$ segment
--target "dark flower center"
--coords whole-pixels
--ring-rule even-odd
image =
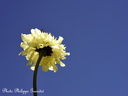
[[[52,50],[52,48],[48,46],[47,47],[41,48],[34,50],[40,53],[44,51],[47,53],[44,55],[44,57],[47,56],[51,56],[51,53],[53,53]]]

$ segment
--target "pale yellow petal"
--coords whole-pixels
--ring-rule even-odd
[[[33,62],[29,60],[29,62],[25,65],[31,65],[32,63]]]
[[[30,69],[34,71],[35,70],[35,66],[31,66]]]
[[[55,73],[56,72],[58,71],[58,67],[55,65],[53,65],[53,69]]]
[[[25,49],[30,46],[27,45],[27,43],[23,42],[22,43],[21,41],[20,47],[23,47],[21,48]]]
[[[63,37],[59,36],[58,41],[57,39],[57,43],[60,43],[58,44],[62,43],[63,39]]]
[[[62,62],[60,62],[60,66],[63,67],[67,66]]]
[[[43,65],[42,68],[43,71],[46,72],[48,71],[48,66],[47,65]]]
[[[21,34],[21,37],[24,42],[26,42],[31,41],[32,37],[31,34],[25,35],[27,34]]]

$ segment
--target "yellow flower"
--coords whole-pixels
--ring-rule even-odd
[[[49,33],[47,33],[43,32],[36,28],[37,29],[31,29],[31,34],[21,34],[22,39],[23,41],[20,46],[25,50],[20,53],[22,55],[26,55],[26,59],[29,60],[28,64],[26,65],[33,65],[30,67],[33,71],[35,68],[35,66],[37,61],[39,57],[39,51],[43,49],[45,49],[47,52],[45,56],[43,56],[39,64],[40,65],[42,66],[42,70],[46,72],[49,70],[56,72],[58,69],[58,67],[56,65],[57,63],[61,65],[60,66],[64,67],[65,65],[61,60],[62,58],[62,60],[66,59],[65,55],[70,55],[70,53],[66,53],[65,49],[67,48],[62,44],[61,44],[63,40],[63,37],[59,36],[58,40],[53,36]]]

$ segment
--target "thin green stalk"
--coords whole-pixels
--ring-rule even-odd
[[[39,64],[43,56],[45,56],[46,52],[47,51],[43,50],[39,52],[39,57],[36,63],[36,64],[33,76],[33,89],[34,93],[33,91],[33,96],[38,96],[36,90],[37,92],[37,76]]]

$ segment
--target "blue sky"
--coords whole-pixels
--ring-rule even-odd
[[[13,89],[17,88],[25,90],[29,90],[32,86],[33,71],[28,68],[31,66],[26,66],[27,61],[24,56],[17,56],[23,50],[20,48],[21,36],[20,38],[21,33],[28,34],[30,33],[30,29],[34,28],[38,28],[40,29],[44,28],[45,32],[50,32],[56,37],[62,36],[64,39],[63,45],[64,43],[67,47],[67,51],[71,53],[71,55],[67,57],[67,59],[63,61],[66,65],[66,68],[59,67],[59,71],[56,73],[50,71],[46,72],[41,71],[41,68],[39,68],[38,79],[38,88],[45,91],[43,94],[39,94],[39,96],[128,96],[128,33],[128,5],[127,7],[128,1],[126,0],[36,0],[0,0],[0,26],[1,36],[0,41],[1,47],[1,51],[0,84],[0,96],[21,96],[24,94],[16,93],[3,93],[1,89],[5,88],[13,90]],[[29,93],[25,96],[32,96],[34,95]]]

